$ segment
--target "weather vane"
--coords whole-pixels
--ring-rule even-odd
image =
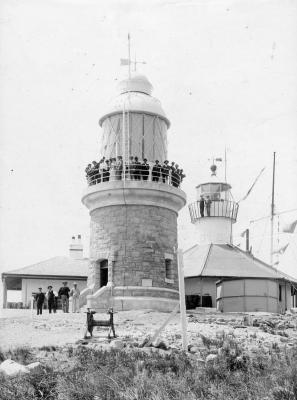
[[[130,33],[128,33],[128,58],[121,58],[120,60],[120,64],[121,66],[125,66],[128,65],[128,75],[130,80],[131,78],[131,64],[134,64],[134,71],[136,71],[136,68],[137,64],[146,64],[146,62],[144,61],[137,61],[136,57],[136,53],[135,56],[134,61],[131,60],[131,42]]]

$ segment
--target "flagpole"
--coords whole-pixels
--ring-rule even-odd
[[[128,33],[128,64],[129,62],[128,67],[129,75],[129,79],[131,79],[131,64],[130,49],[130,33]]]
[[[270,252],[270,263],[272,267],[273,265],[273,261],[274,241],[274,225],[275,205],[275,157],[276,153],[274,151],[273,156],[273,168],[272,187],[272,193],[271,212],[271,233]]]

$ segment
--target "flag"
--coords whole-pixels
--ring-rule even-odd
[[[282,231],[286,233],[294,233],[295,227],[296,229],[297,221],[297,220],[296,220],[291,223],[284,225]]]
[[[280,255],[284,253],[286,250],[289,244],[288,242],[285,246],[283,246],[277,250],[272,253],[275,254],[280,254]]]
[[[260,172],[258,175],[250,188],[247,193],[239,202],[244,200],[248,197],[256,183],[261,175],[265,169],[265,166]]]
[[[247,230],[245,230],[239,235],[242,237],[244,237],[246,233]]]
[[[120,61],[120,65],[123,66],[128,65],[132,62],[128,59],[125,59],[121,58]]]
[[[222,162],[222,158],[215,158],[215,161],[219,161]]]

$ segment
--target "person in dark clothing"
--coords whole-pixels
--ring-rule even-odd
[[[170,170],[171,178],[171,182],[172,186],[174,181],[175,181],[175,177],[174,176],[176,172],[175,163],[176,162],[171,162]]]
[[[64,313],[68,313],[69,311],[69,294],[70,290],[68,286],[67,285],[68,282],[63,282],[63,286],[59,289],[58,295],[61,299],[62,305],[62,309]]]
[[[42,315],[42,311],[43,305],[45,298],[45,296],[43,292],[42,293],[42,288],[39,288],[39,292],[35,295],[35,299],[37,304],[37,315]]]
[[[180,181],[182,184],[183,179],[187,176],[183,173],[183,169],[180,169]]]
[[[167,160],[165,160],[163,165],[162,166],[162,179],[163,183],[164,183],[168,182],[170,167],[168,164],[170,162]]]
[[[142,179],[144,180],[148,180],[150,167],[148,163],[147,164],[147,160],[145,157],[141,166],[142,167],[141,170]]]
[[[48,291],[46,295],[48,303],[48,309],[50,314],[52,311],[52,309],[55,314],[56,312],[56,300],[54,292],[52,286],[48,286]]]
[[[87,178],[88,185],[90,185],[91,181],[91,179],[89,178],[91,178],[90,174],[92,169],[92,164],[88,164],[88,165],[85,170],[86,174],[86,178]]]
[[[152,169],[152,181],[157,182],[158,182],[161,174],[161,167],[158,160],[157,161],[156,159],[155,164]]]
[[[212,202],[209,196],[207,196],[206,199],[205,204],[208,218],[210,216],[211,210],[211,204]]]
[[[105,169],[103,171],[103,182],[108,182],[109,180],[110,174],[109,170],[110,172],[110,162],[111,161],[107,160],[105,162]]]
[[[135,160],[134,163],[134,169],[135,167],[134,174],[135,180],[140,180],[141,178],[141,164],[138,160],[138,157],[135,157],[134,160]]]
[[[205,207],[203,195],[201,195],[200,198],[199,206],[200,212],[200,216],[203,217],[204,217],[204,207]]]

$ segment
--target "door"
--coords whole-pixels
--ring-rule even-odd
[[[108,281],[108,260],[102,260],[100,263],[100,287],[105,286],[107,285]]]

